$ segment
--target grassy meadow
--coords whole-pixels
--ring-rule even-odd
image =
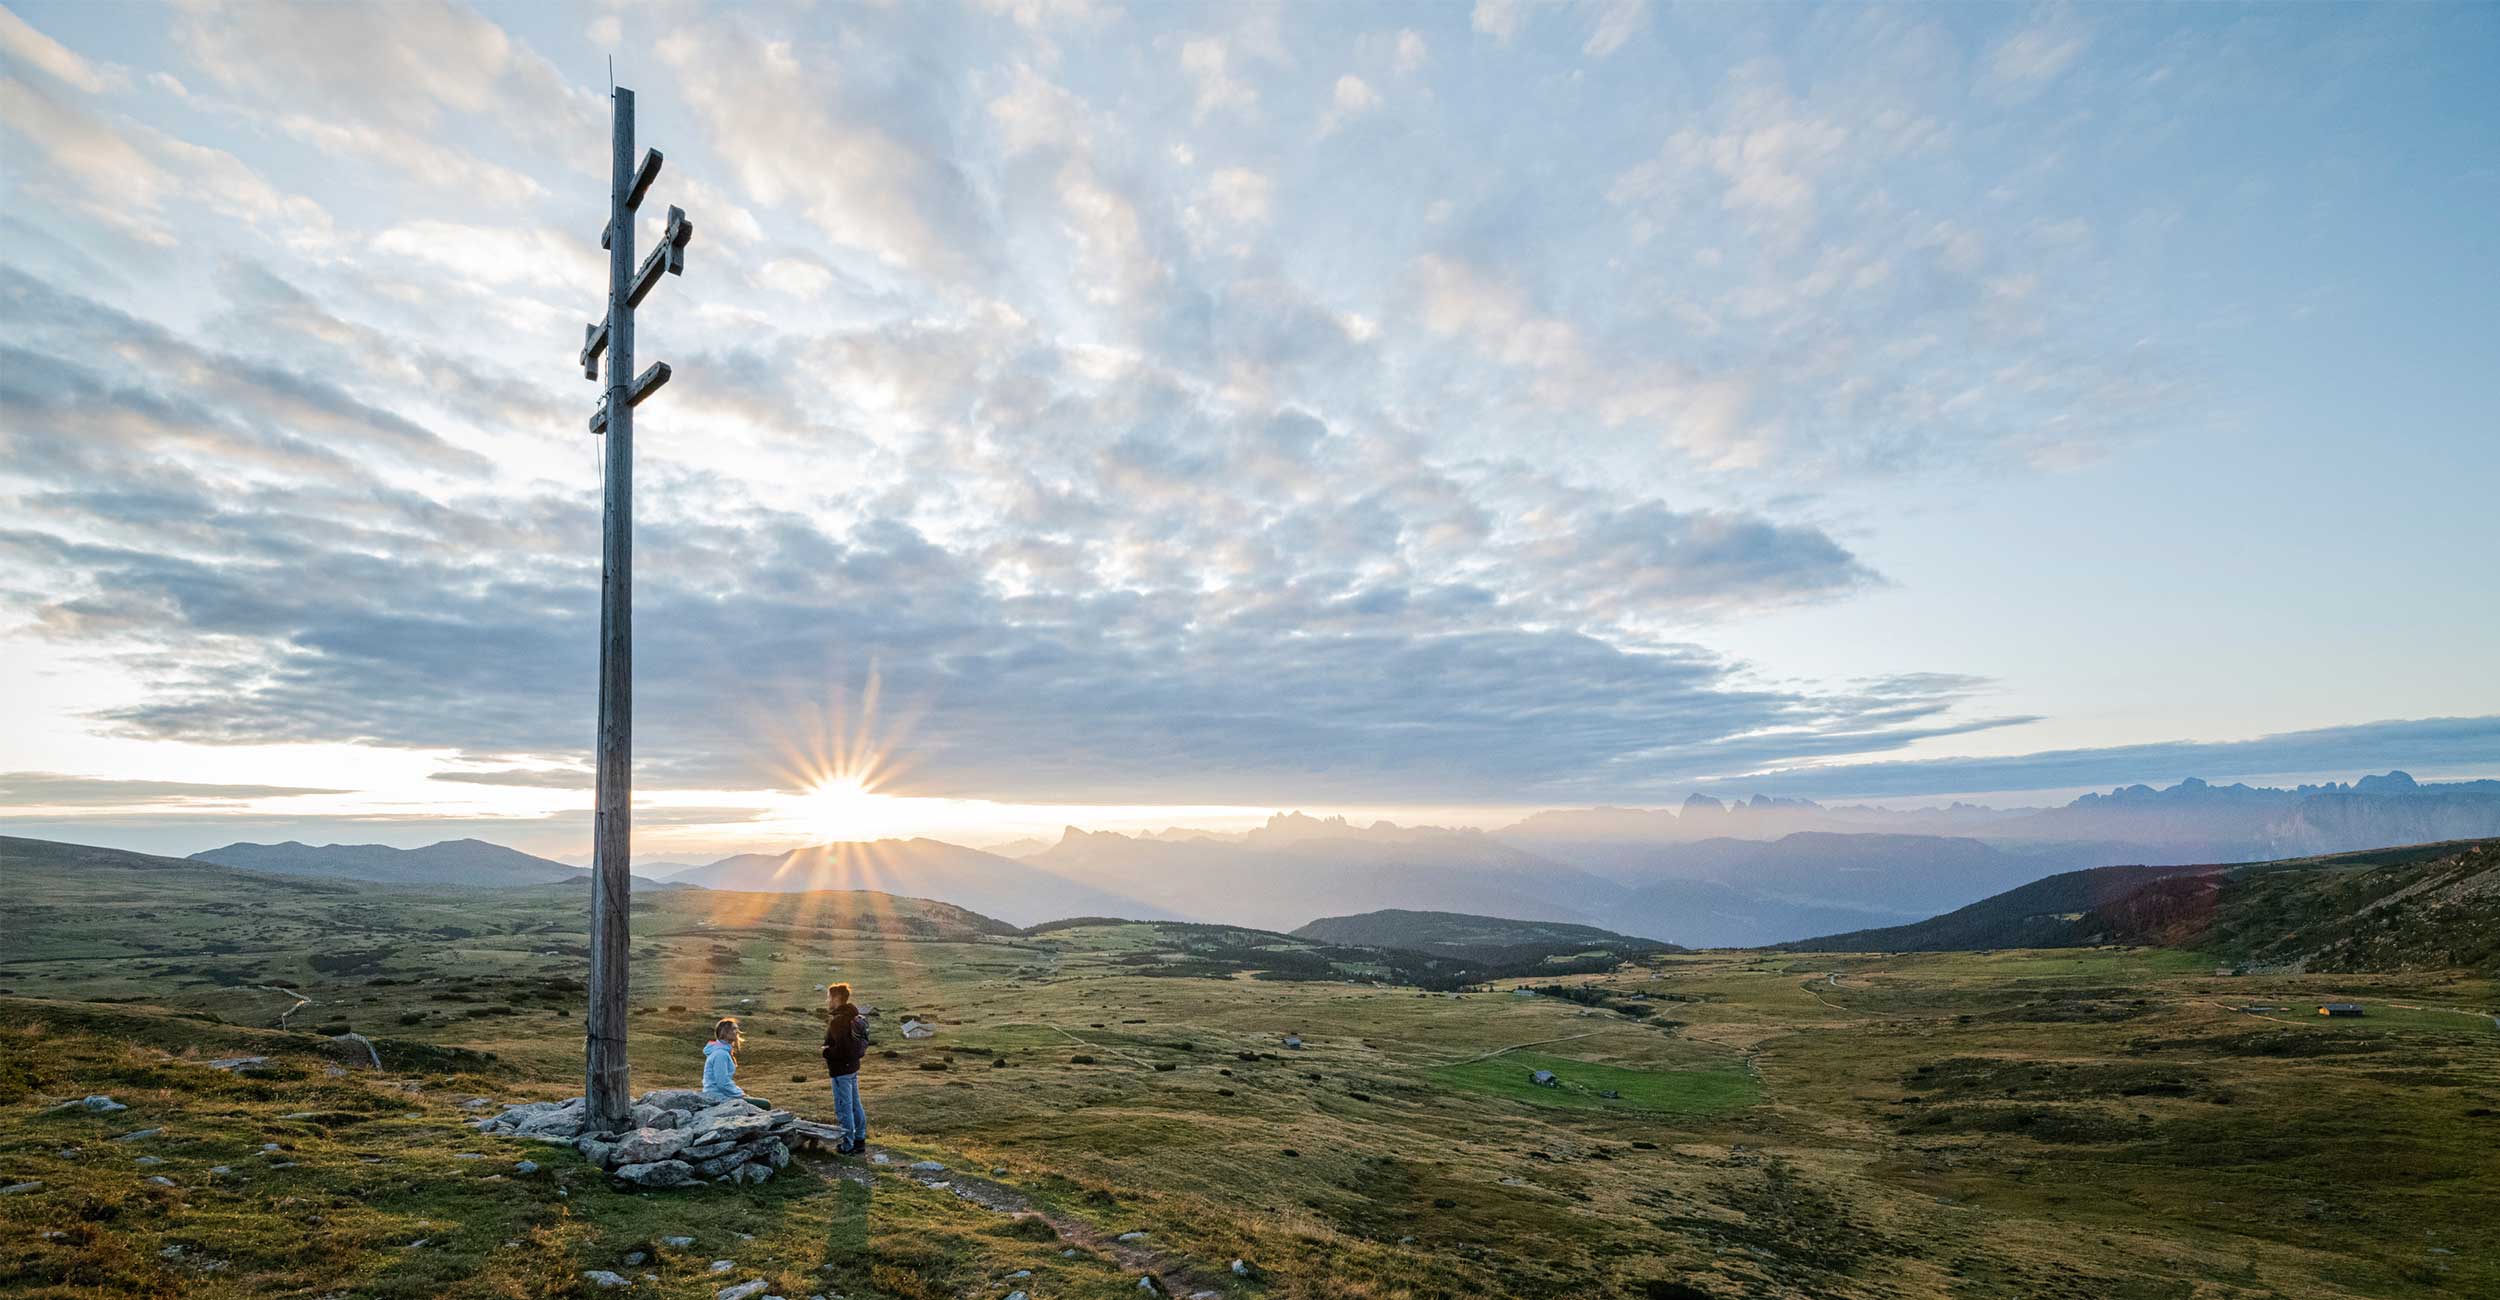
[[[1574,997],[1265,979],[1235,941],[1214,961],[1180,928],[1118,923],[1003,935],[906,899],[647,891],[636,899],[632,1040],[637,1088],[691,1085],[714,1017],[745,1021],[747,1088],[822,1121],[832,1109],[817,1055],[819,985],[845,979],[882,1012],[862,1089],[884,1165],[812,1155],[764,1186],[638,1193],[613,1186],[564,1148],[477,1136],[462,1124],[485,1105],[578,1092],[584,901],[577,890],[403,891],[175,867],[55,873],[0,859],[0,1186],[41,1185],[0,1196],[0,1292],[48,1297],[704,1296],[754,1278],[782,1297],[1135,1297],[1146,1272],[1171,1293],[1258,1297],[1610,1296],[2299,1298],[2500,1295],[2500,1046],[2489,983],[2460,975],[2219,977],[2193,954],[2140,950],[1910,955],[1695,953],[1554,981]],[[383,1070],[348,1068],[326,1038],[349,1028],[377,1040]],[[2330,1023],[2311,1013],[2328,996],[2365,1002],[2369,1016]],[[130,1107],[107,1115],[51,1107],[94,1092]],[[902,1039],[903,1012],[936,1022],[931,1040]],[[632,1288],[602,1292],[583,1272],[612,1269]],[[270,1058],[254,1073],[211,1065],[238,1054]]]

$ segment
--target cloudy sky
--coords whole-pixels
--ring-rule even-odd
[[[7,4],[0,44],[0,817],[12,832],[184,851],[243,837],[418,841],[472,831],[577,859],[586,846],[601,483],[576,351],[603,291],[608,69],[638,92],[642,143],[667,154],[642,240],[674,203],[698,226],[687,264],[640,313],[640,353],[676,374],[638,419],[638,744],[644,856],[923,830],[975,842],[1057,825],[1208,824],[1281,806],[1489,822],[1530,806],[1669,802],[1696,788],[1918,801],[1968,793],[2026,802],[2133,780],[2500,775],[2493,301],[2500,300],[2500,6],[1865,7],[1474,4],[513,5]]]

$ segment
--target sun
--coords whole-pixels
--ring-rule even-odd
[[[900,800],[875,792],[862,776],[833,776],[815,783],[801,798],[801,819],[808,827],[813,838],[823,842],[872,840],[887,837],[895,826]]]

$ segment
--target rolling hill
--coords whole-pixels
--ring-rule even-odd
[[[1918,924],[1850,932],[1779,946],[1796,951],[1932,951],[2021,947],[2074,947],[2109,943],[2193,949],[2232,964],[2338,972],[2381,972],[2440,967],[2491,969],[2500,963],[2500,840],[2478,840],[2235,865],[2102,868],[2056,875]]]
[[[2099,911],[2154,882],[2174,877],[2218,873],[2219,867],[2108,866],[2059,873],[1916,923],[1850,931],[1774,945],[1783,950],[1925,952],[2085,946],[2109,941],[2109,928]]]
[[[588,871],[471,837],[406,850],[378,844],[311,845],[293,841],[276,844],[236,843],[190,855],[192,860],[256,871],[350,879],[393,884],[441,884],[488,887],[540,884],[582,879]]]
[[[1566,954],[1611,952],[1629,956],[1685,951],[1675,945],[1625,935],[1591,926],[1554,922],[1522,921],[1449,912],[1384,909],[1367,913],[1314,920],[1292,932],[1293,936],[1333,944],[1413,951],[1477,961],[1501,960],[1528,953]]]

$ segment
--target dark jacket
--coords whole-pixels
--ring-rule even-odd
[[[857,1005],[847,1003],[833,1009],[828,1021],[822,1054],[832,1077],[857,1074],[866,1046]]]

